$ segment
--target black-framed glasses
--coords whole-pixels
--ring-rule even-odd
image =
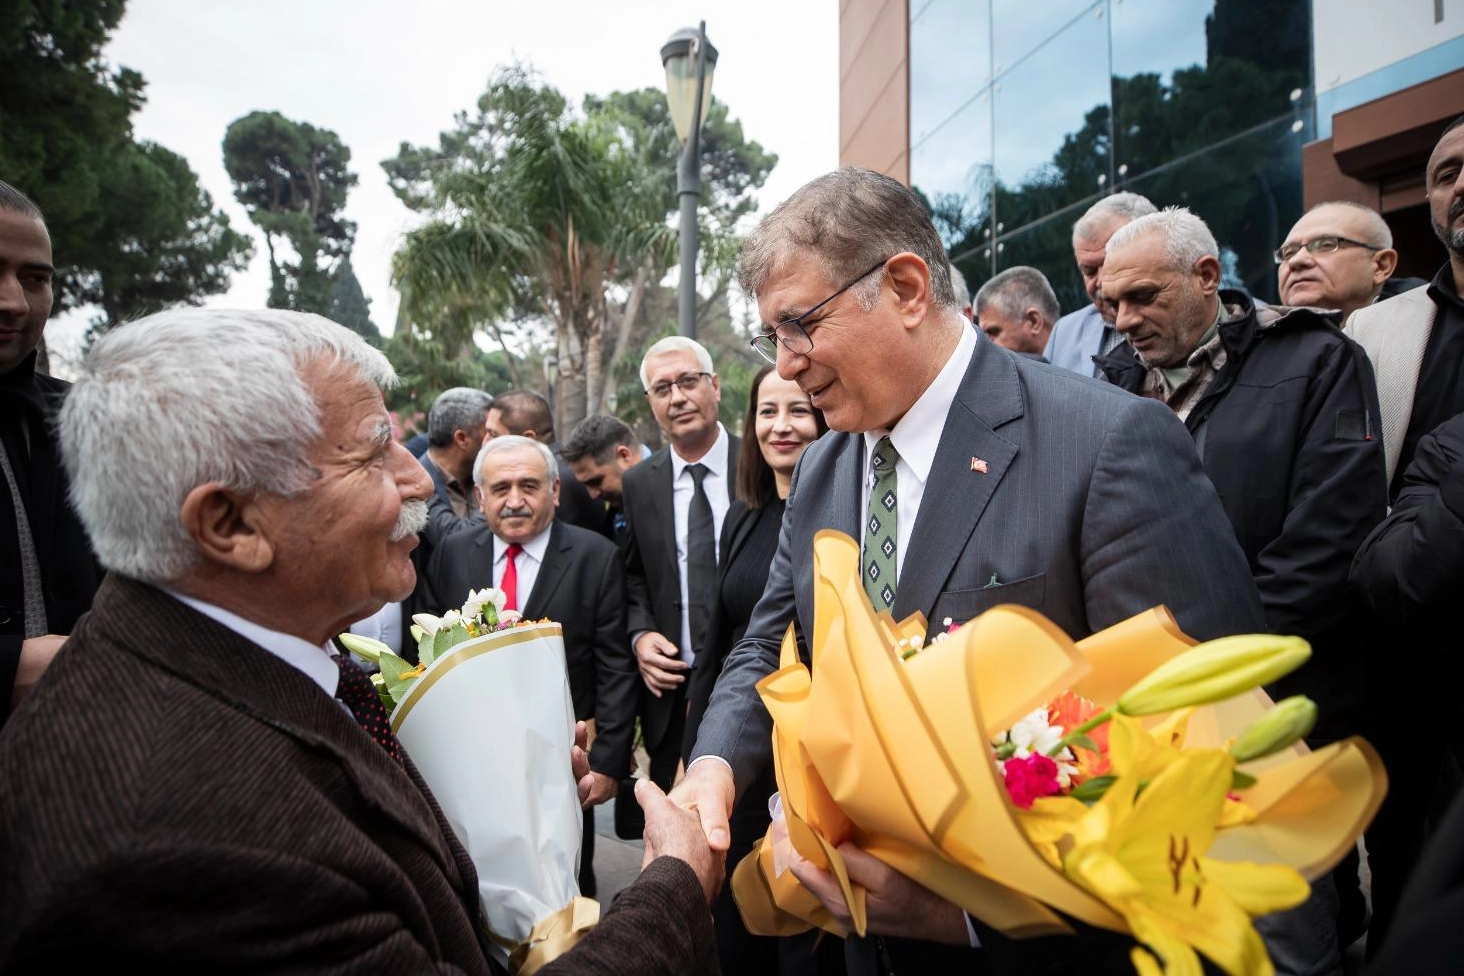
[[[803,324],[806,319],[874,272],[881,269],[889,259],[885,258],[845,284],[828,297],[795,318],[781,322],[769,331],[753,336],[749,342],[750,346],[769,363],[776,364],[778,343],[782,343],[794,355],[805,355],[813,350],[813,342]]]
[[[684,393],[688,395],[696,391],[704,380],[714,376],[709,372],[682,373],[673,380],[660,382],[645,391],[648,397],[658,400],[663,400],[670,397],[673,386],[678,388]]]
[[[1284,244],[1273,253],[1275,264],[1280,265],[1290,260],[1303,249],[1313,255],[1330,254],[1345,246],[1353,246],[1372,251],[1382,251],[1383,247],[1337,235],[1322,235],[1304,243],[1293,242]]]

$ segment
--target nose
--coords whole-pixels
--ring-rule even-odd
[[[1282,267],[1291,267],[1300,268],[1315,264],[1315,256],[1306,247],[1302,247],[1295,253],[1282,262]]]
[[[1121,334],[1126,334],[1138,326],[1142,321],[1142,315],[1138,313],[1135,306],[1126,301],[1116,303],[1114,326]]]
[[[0,312],[16,315],[23,315],[30,311],[29,300],[26,295],[25,290],[18,277],[13,271],[6,271],[0,274]]]
[[[777,356],[775,364],[776,371],[782,379],[792,381],[806,368],[808,361],[807,355],[790,351],[785,343],[779,341],[777,345]]]
[[[433,484],[425,469],[400,442],[393,442],[390,452],[391,462],[396,470],[397,481],[402,497],[408,500],[427,500],[433,495]]]
[[[790,431],[792,428],[790,411],[785,407],[779,409],[774,418],[774,422],[771,428],[773,432],[777,433]]]

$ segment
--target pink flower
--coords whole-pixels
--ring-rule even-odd
[[[1004,762],[1004,778],[1006,788],[1013,802],[1022,809],[1030,809],[1036,798],[1060,794],[1058,769],[1054,760],[1044,755],[1032,754],[1023,758],[1011,758]]]

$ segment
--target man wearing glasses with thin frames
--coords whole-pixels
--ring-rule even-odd
[[[778,667],[780,644],[790,621],[797,625],[803,657],[818,673],[818,649],[806,647],[813,612],[813,535],[829,527],[861,540],[861,573],[872,604],[900,619],[920,610],[929,621],[964,623],[997,604],[1014,603],[1036,609],[1076,639],[1164,603],[1198,640],[1264,628],[1260,604],[1240,549],[1182,425],[1161,405],[999,350],[962,317],[951,286],[948,258],[921,201],[898,181],[851,166],[816,179],[771,213],[744,243],[738,281],[756,300],[764,325],[753,346],[807,393],[833,429],[805,451],[797,467],[767,588],[719,677],[686,773],[671,798],[698,811],[712,848],[726,850],[732,802],[771,760],[771,721],[754,685]],[[841,846],[850,878],[865,889],[870,939],[849,939],[846,956],[853,974],[988,971],[1030,974],[1074,971],[1080,953],[1087,973],[1127,968],[1128,941],[1116,937],[1010,940],[850,844]],[[801,861],[792,870],[848,928],[853,928],[833,877]]]
[[[1377,212],[1361,204],[1343,201],[1319,204],[1310,210],[1296,223],[1274,255],[1277,266],[1278,289],[1282,305],[1339,310],[1339,324],[1358,309],[1374,303],[1397,267],[1398,257],[1388,225]]]

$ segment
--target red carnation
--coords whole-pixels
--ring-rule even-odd
[[[1057,766],[1053,759],[1039,754],[1032,754],[1024,758],[1012,758],[1005,761],[1004,768],[1005,786],[1014,803],[1022,809],[1030,809],[1036,798],[1060,794]]]

